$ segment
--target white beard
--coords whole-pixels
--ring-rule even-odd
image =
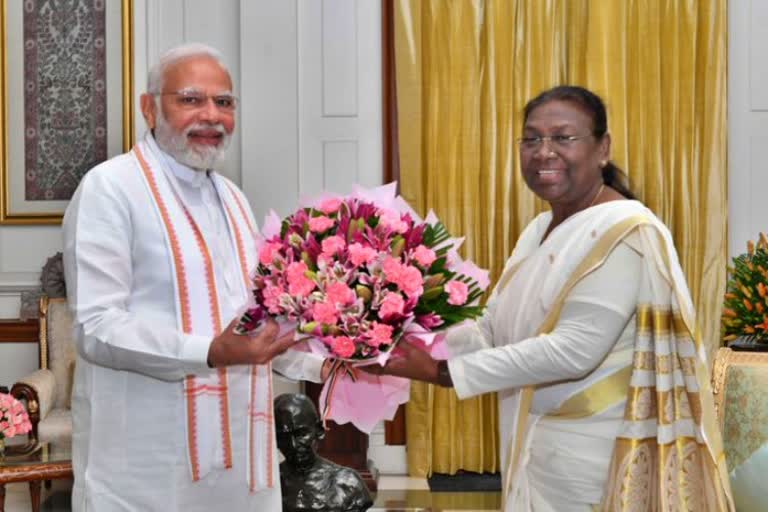
[[[181,132],[177,132],[170,126],[162,113],[162,108],[157,108],[157,121],[154,133],[156,141],[159,147],[174,158],[178,162],[200,171],[211,169],[223,161],[227,149],[231,141],[231,135],[227,133],[221,123],[213,125],[206,123],[196,123],[187,127]],[[188,133],[193,130],[212,128],[222,134],[221,144],[217,147],[200,145],[193,147],[188,143]]]

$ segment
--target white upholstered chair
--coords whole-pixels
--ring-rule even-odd
[[[50,298],[43,296],[40,301],[39,336],[39,369],[19,380],[11,390],[12,395],[26,402],[33,428],[29,434],[30,443],[47,442],[58,444],[67,444],[71,442],[72,428],[72,418],[70,409],[76,350],[72,338],[72,320],[65,298]]]

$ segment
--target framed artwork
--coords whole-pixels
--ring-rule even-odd
[[[84,174],[97,164],[130,149],[134,138],[132,94],[132,30],[133,0],[0,0],[0,38],[2,45],[0,74],[0,224],[59,224],[67,205]]]

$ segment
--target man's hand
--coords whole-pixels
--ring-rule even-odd
[[[266,319],[266,325],[260,332],[250,335],[243,335],[235,333],[234,329],[238,323],[239,319],[235,318],[222,333],[215,337],[209,348],[208,359],[209,366],[216,367],[239,365],[266,364],[276,356],[283,353],[289,348],[295,344],[293,331],[278,338],[276,337],[279,330],[278,325],[272,318]]]

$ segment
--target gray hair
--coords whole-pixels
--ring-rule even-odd
[[[151,94],[156,94],[161,92],[163,84],[164,74],[168,67],[180,61],[193,57],[204,56],[212,59],[221,65],[224,69],[228,71],[227,67],[224,63],[221,53],[213,47],[200,43],[186,43],[170,49],[161,55],[157,63],[153,65],[149,71],[147,81],[147,92]]]

